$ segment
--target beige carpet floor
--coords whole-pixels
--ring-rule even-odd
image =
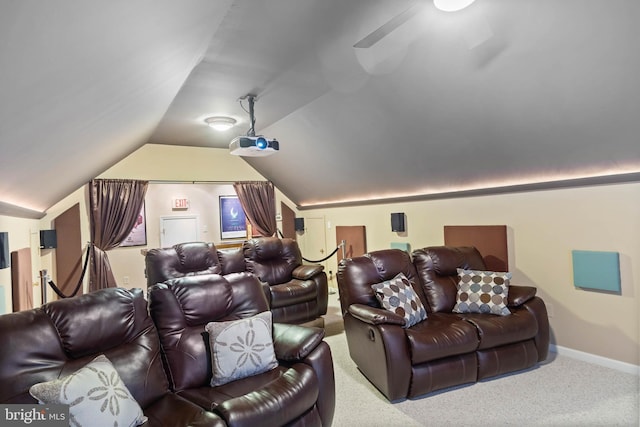
[[[332,349],[336,382],[336,411],[333,425],[337,427],[376,426],[463,426],[590,426],[597,427],[620,426],[640,426],[639,405],[640,376],[622,372],[551,353],[550,358],[538,367],[469,385],[456,387],[432,393],[417,399],[412,399],[392,404],[361,374],[349,356],[340,311],[337,292],[330,295],[329,311],[325,317],[326,340]]]

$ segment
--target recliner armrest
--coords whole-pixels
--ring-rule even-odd
[[[393,324],[402,326],[405,325],[405,318],[385,309],[377,308],[362,304],[352,304],[346,309],[354,318],[373,325],[384,324]]]
[[[307,280],[318,274],[322,272],[324,268],[322,265],[317,265],[301,265],[295,268],[292,273],[292,277],[296,279],[303,280]]]
[[[511,285],[508,289],[508,307],[517,307],[525,303],[531,299],[536,296],[537,288],[530,286]]]
[[[302,360],[316,348],[324,338],[325,334],[324,330],[320,328],[308,327],[298,325],[279,323],[273,323],[273,338],[275,355],[277,359],[289,362]]]

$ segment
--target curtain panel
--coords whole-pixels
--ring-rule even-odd
[[[91,237],[91,255],[89,292],[105,288],[117,286],[106,251],[108,251],[118,246],[129,234],[135,224],[143,203],[148,185],[148,181],[112,179],[94,179],[89,184],[90,217]]]
[[[253,228],[256,231],[262,236],[273,236],[277,232],[276,219],[275,191],[273,183],[269,181],[246,181],[234,183],[234,188],[247,217]]]

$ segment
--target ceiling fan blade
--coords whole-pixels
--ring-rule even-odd
[[[355,48],[369,48],[413,17],[424,5],[419,3],[420,4],[415,4],[391,19],[371,33],[352,46]]]

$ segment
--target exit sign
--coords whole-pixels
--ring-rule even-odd
[[[188,209],[189,205],[189,200],[186,198],[176,198],[172,200],[172,208],[175,209]]]

